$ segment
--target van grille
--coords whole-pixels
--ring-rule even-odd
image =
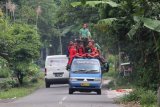
[[[94,81],[94,79],[86,79],[78,78],[77,81]]]
[[[77,79],[77,81],[84,81],[84,79]]]
[[[87,81],[94,81],[94,79],[87,79]]]

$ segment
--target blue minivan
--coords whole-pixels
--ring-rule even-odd
[[[69,94],[74,94],[72,93],[76,91],[83,92],[97,92],[98,95],[101,95],[102,79],[102,74],[101,67],[100,63],[98,59],[92,59],[84,58],[86,59],[80,58],[74,58],[71,65],[69,76]]]

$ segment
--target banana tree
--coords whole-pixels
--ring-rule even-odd
[[[115,2],[111,1],[112,0],[98,1],[87,1],[83,0],[83,3],[82,1],[80,2],[74,2],[70,4],[74,7],[75,7],[83,5],[87,6],[88,5],[92,7],[94,7],[99,4],[107,4],[111,6],[112,7],[119,7],[120,5]],[[85,2],[84,3],[84,1],[85,1]]]

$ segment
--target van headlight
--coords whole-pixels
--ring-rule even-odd
[[[95,78],[94,81],[101,81],[101,78]]]
[[[77,79],[75,78],[70,78],[70,81],[77,81]]]

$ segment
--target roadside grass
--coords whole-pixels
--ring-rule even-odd
[[[122,97],[117,99],[115,99],[116,103],[120,104],[124,107],[157,107],[157,98],[156,94],[158,94],[153,90],[143,89],[145,88],[135,85],[137,84],[135,80],[134,81],[135,77],[134,75],[126,76],[121,76],[119,73],[111,63],[110,69],[108,73],[104,73],[103,75],[103,79],[111,80],[109,84],[105,85],[104,88],[111,89],[111,90],[124,89],[133,89],[133,92]],[[113,59],[116,59],[112,56],[109,58],[112,63],[114,62]]]
[[[25,85],[20,87],[12,88],[6,91],[0,91],[0,99],[16,98],[23,97],[30,94],[41,87],[45,86],[44,85],[44,80],[43,79],[39,79],[38,82],[34,83],[30,83],[29,85]]]
[[[106,88],[114,90],[112,89],[119,89],[130,88],[134,88],[134,86],[131,82],[130,83],[131,79],[130,77],[123,77],[119,75],[118,71],[117,70],[116,72],[114,67],[110,67],[110,68],[109,72],[103,74],[103,79],[111,80],[109,84],[105,86]]]
[[[133,104],[137,105],[141,105],[141,107],[156,107],[157,98],[156,93],[155,91],[150,90],[146,90],[142,88],[138,88],[134,90],[132,90],[134,91],[129,94],[124,96],[118,100],[118,102],[123,104],[128,105],[132,103]]]

